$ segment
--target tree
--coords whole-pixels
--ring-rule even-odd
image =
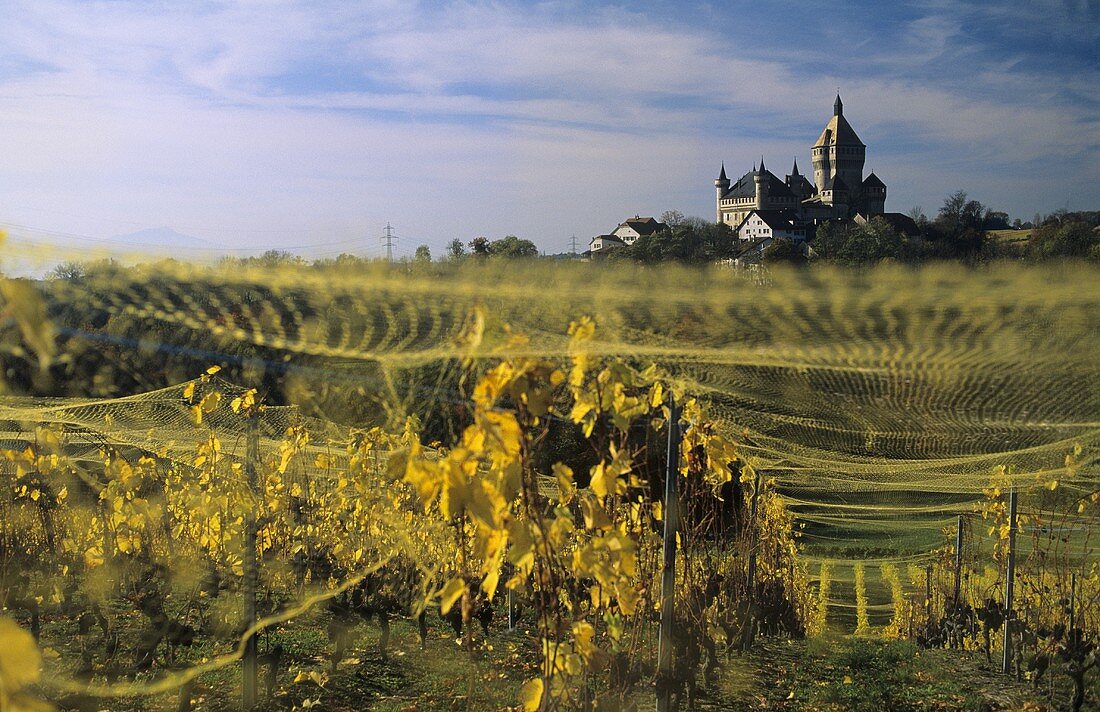
[[[78,262],[71,261],[60,264],[53,269],[50,274],[52,278],[57,279],[78,282],[84,279],[87,275],[87,270],[85,265]]]
[[[904,237],[888,222],[884,218],[876,216],[866,223],[851,231],[848,239],[838,251],[838,259],[849,264],[859,264],[876,263],[885,260],[896,260],[902,258],[905,242]]]
[[[977,257],[985,247],[986,239],[985,229],[990,213],[981,203],[975,200],[968,200],[967,192],[960,190],[946,198],[944,204],[933,223],[933,236],[939,243],[936,253],[940,256],[970,258]]]
[[[839,221],[827,221],[818,226],[810,245],[815,255],[820,259],[831,260],[835,257],[838,247],[846,238],[847,225]]]
[[[884,219],[876,216],[864,225],[834,222],[820,225],[811,246],[819,258],[851,266],[872,264],[885,260],[896,260],[906,256],[906,239]]]
[[[477,236],[468,243],[472,255],[476,257],[487,257],[490,253],[490,243],[489,239],[483,236]]]
[[[431,262],[432,259],[429,246],[422,244],[417,247],[414,256],[414,261],[423,263],[426,262]]]
[[[653,263],[672,260],[687,263],[698,263],[709,262],[733,256],[739,245],[731,227],[723,223],[717,224],[689,216],[676,225],[656,233],[639,237],[633,245],[612,252],[611,257],[618,259],[629,259],[644,263]]]
[[[512,259],[537,257],[539,253],[536,245],[529,240],[519,238],[513,235],[509,235],[499,240],[493,241],[488,245],[489,254],[494,256]]]
[[[765,263],[784,263],[798,265],[802,265],[806,263],[806,258],[800,246],[793,241],[788,239],[780,238],[775,240],[763,251],[762,258]]]
[[[1100,232],[1083,220],[1075,219],[1048,219],[1044,224],[1034,229],[1029,239],[1028,254],[1034,259],[1069,258],[1083,258],[1100,262]]]
[[[447,257],[451,260],[462,260],[466,255],[465,247],[460,239],[456,238],[448,242],[447,251]]]
[[[284,250],[271,249],[266,251],[258,257],[247,258],[247,261],[256,263],[264,267],[272,267],[286,265],[301,265],[305,263],[302,258],[289,252]]]
[[[1007,213],[999,211],[988,211],[985,216],[984,229],[989,230],[1005,230],[1010,229],[1009,217]]]
[[[675,227],[685,222],[686,218],[682,212],[677,210],[667,210],[661,214],[659,221],[670,227]]]

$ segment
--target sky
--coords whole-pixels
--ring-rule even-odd
[[[887,210],[905,212],[919,205],[931,216],[955,189],[1022,220],[1059,209],[1100,209],[1100,0],[925,0],[653,2],[398,2],[239,0],[0,0],[0,225],[13,235],[45,236],[80,246],[110,244],[115,237],[162,226],[193,238],[179,252],[211,246],[244,253],[283,248],[312,257],[382,254],[383,227],[392,223],[400,256],[426,243],[437,257],[452,238],[521,236],[548,253],[565,252],[637,214],[658,216],[667,209],[714,219],[714,181],[723,160],[733,180],[762,159],[782,178],[795,158],[810,173],[810,149],[830,115],[838,87],[847,117],[867,146],[867,164],[888,186]]]

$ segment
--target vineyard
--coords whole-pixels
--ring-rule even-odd
[[[240,260],[193,266],[171,260],[151,263],[89,262],[41,280],[0,280],[2,375],[0,465],[0,710],[96,709],[480,709],[577,710],[720,709],[722,686],[758,652],[835,641],[854,662],[831,700],[800,708],[801,691],[771,709],[856,709],[871,649],[956,657],[1030,693],[1035,709],[1088,709],[1099,700],[1100,568],[1092,532],[1100,517],[1100,270],[1084,265],[879,267],[866,271],[777,271],[750,279],[725,271],[533,263],[390,265],[353,261],[313,264]],[[916,703],[886,702],[870,709],[926,709]]]

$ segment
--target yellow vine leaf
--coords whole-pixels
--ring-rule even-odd
[[[0,617],[0,709],[16,712],[43,708],[38,703],[24,699],[21,693],[24,689],[38,682],[40,675],[41,657],[31,634],[24,630],[8,617]]]
[[[540,707],[544,689],[544,684],[541,677],[529,680],[521,687],[520,698],[524,712],[536,712]]]
[[[204,413],[208,414],[216,410],[221,400],[221,393],[216,391],[215,391],[205,395],[200,403],[200,406]]]
[[[249,389],[244,393],[231,401],[231,408],[234,413],[238,413],[242,410],[248,411],[254,407],[256,400],[257,393],[256,389]]]
[[[607,530],[613,526],[613,522],[607,512],[601,504],[599,500],[588,495],[582,498],[580,502],[582,513],[584,517],[586,527],[592,529]]]
[[[562,463],[558,462],[552,466],[552,470],[557,482],[559,490],[559,502],[564,505],[568,504],[572,499],[576,490],[574,482],[574,474],[571,468]]]
[[[466,587],[465,581],[460,577],[454,577],[446,584],[441,592],[440,610],[442,615],[446,615],[462,595]]]
[[[595,642],[595,630],[591,623],[584,621],[579,621],[573,624],[572,630],[576,652],[587,660],[591,659],[596,649]]]

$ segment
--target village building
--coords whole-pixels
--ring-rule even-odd
[[[588,254],[594,257],[625,246],[633,245],[638,238],[655,234],[664,230],[668,229],[668,225],[651,217],[641,217],[638,215],[623,222],[609,234],[595,236],[590,240]]]
[[[744,243],[756,241],[762,238],[783,238],[798,242],[805,241],[807,237],[807,226],[799,220],[794,210],[751,210],[737,228],[736,233],[740,241]]]

